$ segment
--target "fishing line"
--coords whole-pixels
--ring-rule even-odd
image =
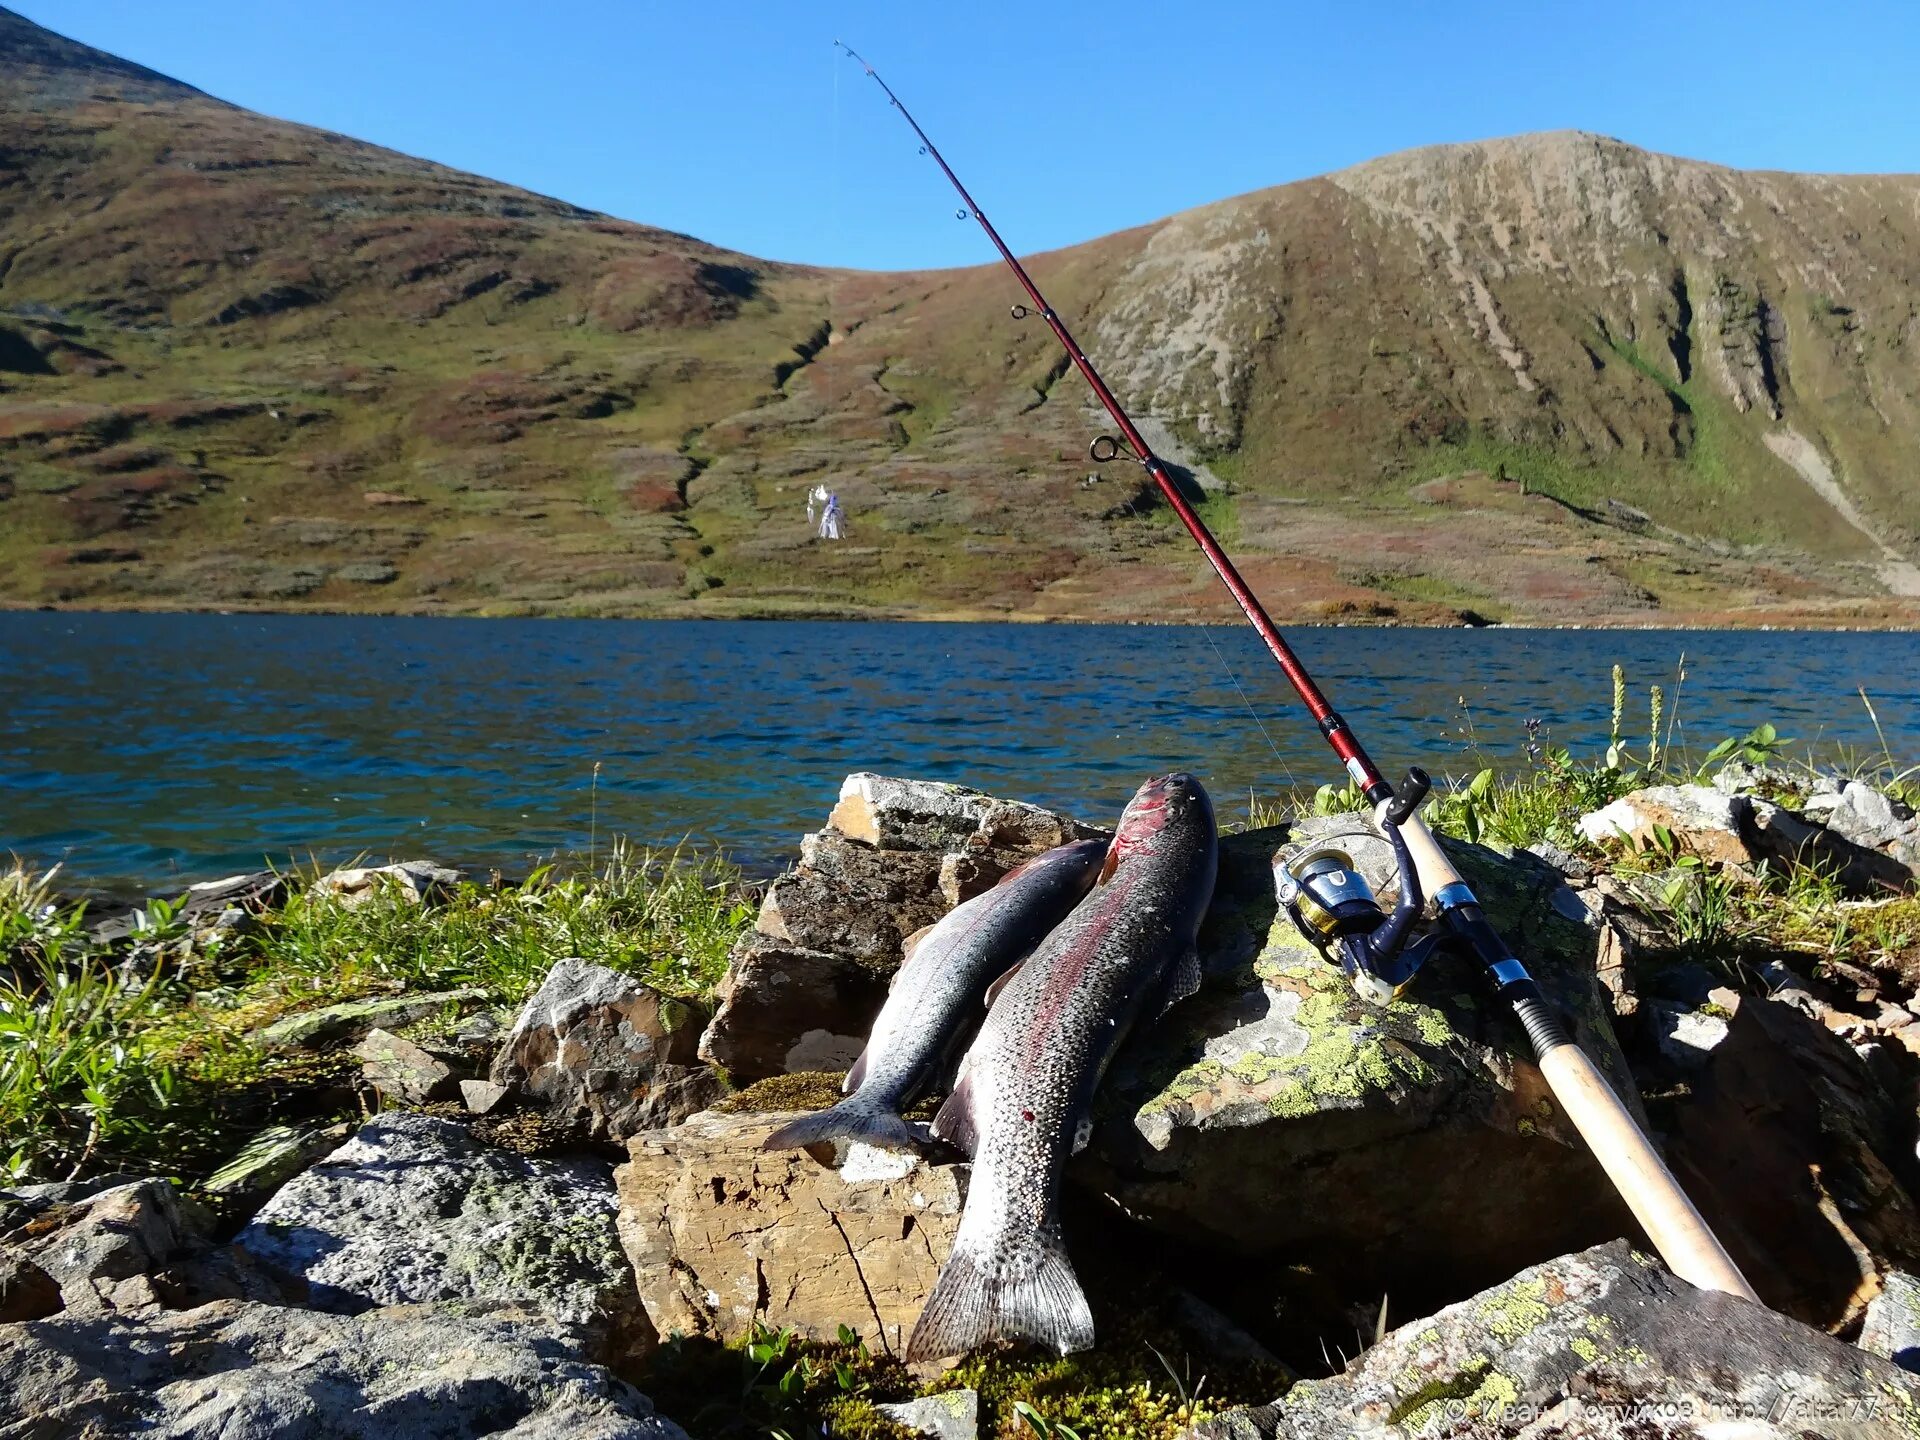
[[[1289,786],[1297,790],[1298,782],[1242,686],[1235,672],[1211,635],[1211,627],[1203,624],[1199,627],[1226,672],[1248,713],[1266,741],[1276,760],[1287,777]]]

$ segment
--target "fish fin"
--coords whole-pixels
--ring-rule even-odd
[[[1091,1140],[1094,1126],[1091,1114],[1082,1117],[1076,1125],[1071,1153],[1078,1154],[1087,1148]]]
[[[867,1055],[874,1047],[870,1045],[860,1052],[860,1058],[853,1062],[853,1068],[847,1072],[847,1078],[840,1082],[840,1094],[849,1095],[860,1088],[860,1082],[867,1078]]]
[[[1010,967],[989,985],[984,998],[984,1006],[990,1010],[1001,993],[1009,983],[1019,972],[1025,963],[1024,958]]]
[[[1202,985],[1203,977],[1197,949],[1189,946],[1168,969],[1164,998],[1159,1012],[1162,1016],[1176,1004],[1198,992]]]
[[[1034,1341],[1066,1354],[1092,1347],[1095,1329],[1087,1302],[1067,1255],[1057,1223],[1051,1221],[1022,1235],[996,1237],[997,1243],[980,1249],[957,1243],[941,1273],[908,1341],[905,1356],[909,1364],[965,1354],[994,1339]]]
[[[1095,886],[1104,885],[1110,880],[1118,868],[1121,856],[1117,838],[1109,847],[1102,864],[1096,875]]]
[[[942,1140],[972,1156],[978,1148],[979,1130],[973,1111],[972,1077],[970,1073],[963,1073],[948,1098],[941,1106],[932,1123],[931,1132],[935,1138]]]
[[[761,1144],[764,1150],[798,1149],[838,1138],[863,1141],[888,1149],[915,1149],[922,1139],[919,1132],[892,1110],[870,1101],[862,1103],[856,1096],[825,1110],[796,1119],[772,1131]]]

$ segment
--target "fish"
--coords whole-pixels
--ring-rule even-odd
[[[1177,772],[1144,783],[1127,806],[1103,864],[1101,881],[1007,982],[964,1058],[956,1087],[935,1118],[932,1132],[973,1156],[964,1213],[951,1250],[907,1344],[907,1359],[916,1362],[964,1354],[992,1340],[1030,1340],[1069,1354],[1094,1344],[1092,1314],[1066,1251],[1058,1211],[1063,1165],[1088,1140],[1092,1097],[1114,1053],[1138,1020],[1152,1021],[1200,986],[1197,934],[1212,896],[1218,865],[1217,829],[1210,799],[1195,777]]]
[[[1016,867],[987,890],[957,906],[924,935],[898,971],[865,1048],[844,1082],[845,1101],[787,1124],[765,1137],[763,1149],[799,1148],[842,1136],[894,1149],[913,1149],[924,1137],[900,1113],[933,1082],[961,1039],[969,1038],[991,984],[1018,964],[1074,907],[1094,884],[1109,847],[1105,840],[1088,840],[1057,847]]]

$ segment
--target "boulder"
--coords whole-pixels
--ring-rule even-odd
[[[1728,794],[1707,785],[1648,786],[1581,817],[1576,826],[1585,839],[1598,845],[1624,838],[1640,849],[1655,843],[1657,829],[1667,830],[1683,850],[1707,861],[1743,865],[1760,858],[1748,842],[1742,822],[1749,809],[1748,796]]]
[[[450,1097],[457,1082],[451,1067],[414,1043],[387,1030],[377,1028],[370,1031],[351,1052],[363,1062],[363,1077],[384,1099],[409,1104],[423,1104]]]
[[[1100,833],[1037,806],[1005,801],[959,786],[857,773],[847,778],[827,829],[804,837],[799,864],[770,885],[756,927],[737,943],[699,1054],[742,1082],[798,1071],[848,1067],[860,1053],[907,940],[1024,860],[1056,845]]]
[[[332,897],[344,906],[357,906],[383,894],[417,905],[445,899],[463,880],[462,872],[419,859],[375,867],[358,867],[335,870],[313,882],[308,894]]]
[[[583,1123],[593,1138],[618,1142],[643,1129],[672,1124],[708,1107],[725,1092],[721,1080],[698,1062],[697,1050],[705,1012],[698,1007],[663,995],[631,977],[574,957],[558,961],[523,1009],[492,1064],[491,1083],[522,1093],[558,1119]]]
[[[827,1340],[844,1324],[897,1353],[949,1252],[962,1206],[961,1168],[857,1144],[818,1152],[761,1150],[763,1137],[794,1113],[708,1113],[670,1129],[640,1133],[629,1142],[629,1161],[616,1172],[621,1204],[619,1230],[648,1314],[658,1331],[738,1338],[757,1321]]]
[[[616,1233],[612,1168],[601,1161],[532,1159],[483,1146],[459,1123],[426,1115],[399,1113],[377,1117],[324,1161],[282,1187],[238,1236],[236,1244],[306,1306],[348,1315],[383,1305],[460,1300],[503,1301],[587,1328],[610,1357],[647,1349],[653,1337],[637,1309]]]
[[[1889,1360],[1910,1372],[1920,1372],[1920,1279],[1901,1271],[1891,1271],[1883,1277],[1883,1289],[1868,1306],[1859,1340],[1860,1348]]]
[[[737,943],[716,994],[715,1016],[700,1042],[700,1056],[722,1067],[735,1082],[749,1082],[776,1074],[849,1068],[864,1048],[867,1034],[885,999],[891,970],[852,958],[797,947],[755,931]]]
[[[1920,1266],[1920,1210],[1902,1177],[1911,1171],[1910,1113],[1883,1090],[1859,1055],[1818,1021],[1788,1002],[1720,993],[1735,1006],[1721,1038],[1692,1077],[1689,1094],[1671,1106],[1669,1159],[1677,1175],[1766,1304],[1811,1324],[1837,1329],[1855,1322],[1879,1288],[1882,1265]]]
[[[323,1436],[330,1440],[467,1440],[496,1435],[517,1440],[687,1440],[680,1428],[656,1414],[646,1397],[582,1357],[571,1333],[553,1320],[474,1305],[384,1307],[349,1316],[228,1300],[130,1322],[123,1317],[60,1318],[0,1327],[0,1440],[54,1440],[58,1437],[139,1435],[257,1440]]]
[[[893,1422],[914,1433],[935,1440],[977,1440],[979,1397],[975,1390],[962,1388],[910,1401],[877,1405],[876,1409]]]
[[[486,1080],[465,1080],[459,1083],[463,1106],[470,1113],[476,1115],[490,1114],[512,1094],[508,1087]]]
[[[62,1307],[61,1289],[57,1281],[32,1261],[17,1253],[0,1249],[0,1324],[38,1319],[58,1312]]]
[[[469,987],[439,992],[414,992],[351,1001],[288,1015],[248,1035],[251,1043],[262,1048],[299,1047],[317,1049],[358,1040],[377,1028],[397,1028],[431,1017],[449,1008],[464,1008],[484,1002],[489,994],[482,988]]]
[[[1650,1440],[1656,1436],[1722,1436],[1730,1440],[1865,1440],[1911,1434],[1920,1408],[1920,1379],[1787,1317],[1725,1294],[1693,1289],[1617,1241],[1529,1268],[1508,1282],[1390,1333],[1333,1378],[1299,1383],[1273,1406],[1228,1412],[1193,1429],[1190,1440],[1380,1440],[1571,1436],[1589,1440]]]
[[[174,1187],[163,1179],[146,1179],[103,1189],[66,1204],[56,1204],[37,1214],[12,1243],[16,1254],[36,1266],[59,1286],[63,1309],[78,1314],[156,1308],[162,1301],[159,1273],[191,1257],[206,1245],[205,1216],[181,1199]]]
[[[1493,1000],[1475,966],[1445,953],[1432,960],[1401,997],[1383,1008],[1364,1002],[1276,905],[1270,860],[1283,845],[1326,841],[1347,849],[1382,894],[1390,893],[1391,852],[1360,816],[1334,816],[1222,838],[1219,883],[1200,938],[1204,988],[1130,1040],[1114,1063],[1096,1105],[1096,1131],[1079,1176],[1147,1225],[1212,1249],[1228,1267],[1338,1254],[1348,1271],[1417,1278],[1435,1300],[1451,1299],[1565,1249],[1632,1232],[1628,1213],[1552,1099],[1515,1017]],[[1594,973],[1598,937],[1592,912],[1553,869],[1522,851],[1512,856],[1443,841],[1502,933],[1633,1108],[1639,1104]]]

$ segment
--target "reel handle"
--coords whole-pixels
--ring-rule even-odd
[[[1381,817],[1384,824],[1398,828],[1417,810],[1431,789],[1431,779],[1424,770],[1417,766],[1410,767],[1401,785],[1387,804]]]

